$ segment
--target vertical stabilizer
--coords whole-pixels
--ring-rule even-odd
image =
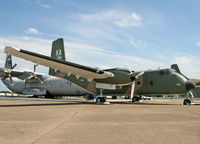
[[[65,56],[64,43],[63,38],[60,38],[52,42],[52,46],[51,57],[57,59],[65,61]],[[49,75],[55,75],[55,69],[50,68],[49,71]]]
[[[12,56],[8,54],[6,55],[5,68],[9,69],[12,69]]]

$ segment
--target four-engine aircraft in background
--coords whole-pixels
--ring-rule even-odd
[[[41,96],[45,96],[45,98],[53,98],[63,96],[84,96],[88,98],[89,99],[91,99],[93,95],[90,92],[83,88],[75,84],[68,80],[54,76],[56,71],[50,68],[49,71],[49,75],[38,73],[35,72],[36,70],[36,65],[34,65],[34,72],[28,71],[24,71],[14,70],[14,69],[16,65],[12,65],[12,57],[8,53],[6,57],[5,68],[0,68],[0,76],[2,81],[12,92],[25,95],[32,95],[35,97]],[[54,41],[53,40],[52,47],[51,56],[52,58],[65,60],[65,55],[63,39],[58,39]]]
[[[14,56],[28,60],[35,63],[55,69],[55,76],[66,79],[76,84],[85,89],[91,93],[95,95],[99,95],[96,100],[98,102],[106,102],[105,95],[130,95],[132,100],[136,101],[140,99],[139,95],[178,95],[188,93],[188,99],[184,99],[184,104],[191,103],[191,98],[192,94],[190,90],[195,88],[195,84],[192,82],[185,76],[177,70],[177,66],[167,69],[150,70],[146,71],[139,72],[121,68],[115,68],[102,70],[95,68],[90,67],[67,61],[53,58],[40,54],[21,49],[14,48],[7,46],[5,48],[5,52]]]

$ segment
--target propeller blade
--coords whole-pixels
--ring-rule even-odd
[[[12,67],[13,70],[17,65],[16,62]]]
[[[11,84],[12,85],[14,85],[12,78],[13,77],[9,77]]]
[[[129,73],[132,73],[129,63],[126,63],[127,66],[129,71],[131,72]]]
[[[43,83],[43,79],[42,81],[38,76],[38,80],[41,82],[39,83]]]
[[[194,102],[192,98],[194,97],[194,96],[192,92],[190,90],[187,94],[187,96],[192,102],[193,104]]]
[[[36,65],[34,63],[34,74],[36,70]]]
[[[132,82],[131,91],[131,101],[134,95],[135,85],[135,81]]]
[[[143,75],[144,73],[144,71],[140,72],[139,74],[135,75],[134,75],[133,71],[132,74],[131,81],[132,81],[131,94],[131,101],[134,96],[135,88],[135,82],[139,76]]]

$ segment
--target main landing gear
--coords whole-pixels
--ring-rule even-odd
[[[99,95],[96,99],[96,103],[99,104],[110,104],[110,103],[106,101],[106,97],[103,96],[103,89],[100,89],[100,97]]]
[[[134,96],[133,95],[132,102],[139,102],[141,100],[141,96]]]
[[[106,97],[97,97],[96,99],[96,103],[102,103],[106,102]]]

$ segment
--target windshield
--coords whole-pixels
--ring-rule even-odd
[[[168,70],[171,72],[169,73],[173,73],[172,74],[177,72],[175,71],[177,70],[173,69]]]

